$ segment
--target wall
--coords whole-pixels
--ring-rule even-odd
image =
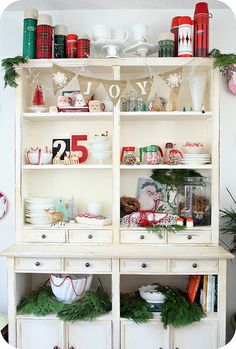
[[[79,33],[83,32],[92,33],[92,24],[105,23],[112,26],[121,27],[128,30],[132,24],[140,22],[147,23],[150,29],[150,41],[157,42],[158,38],[158,33],[169,30],[171,18],[177,15],[192,15],[194,11],[184,10],[115,10],[111,11],[107,10],[88,11],[84,10],[82,11],[56,11],[48,14],[53,15],[53,23],[69,24],[69,31]],[[9,211],[6,217],[0,221],[0,251],[14,242],[14,128],[14,111],[15,107],[14,98],[14,89],[3,89],[2,71],[1,70],[0,85],[0,149],[3,149],[0,153],[0,190],[6,193],[9,199]],[[236,185],[234,172],[232,166],[234,160],[236,148],[236,129],[235,106],[236,97],[230,94],[227,89],[223,80],[222,83],[221,100],[221,207],[230,206],[231,203],[225,189],[226,185],[236,197]],[[5,12],[2,16],[0,23],[0,58],[16,56],[17,54],[21,54],[22,38],[22,20],[23,16],[22,12]],[[236,41],[232,36],[236,31],[236,24],[234,15],[231,10],[212,10],[213,18],[211,21],[211,41],[210,39],[211,48],[216,47],[225,52],[236,52]],[[235,289],[236,267],[236,260],[229,263],[227,298],[227,319],[236,309],[236,294]],[[0,313],[7,313],[6,262],[2,257],[0,260]],[[228,325],[228,337],[232,337],[232,330]]]

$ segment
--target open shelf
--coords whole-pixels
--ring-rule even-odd
[[[112,165],[110,164],[89,164],[69,165],[55,165],[49,164],[51,165],[24,165],[23,168],[24,171],[29,171],[34,170],[32,171],[47,170],[71,170],[85,170],[92,169],[96,170],[101,169],[112,169]]]
[[[178,111],[174,112],[121,112],[120,115],[122,121],[159,121],[157,120],[166,121],[199,121],[210,120],[212,117],[212,112],[200,113],[202,112],[189,112]]]
[[[63,121],[67,122],[74,121],[104,121],[109,120],[112,118],[113,114],[112,112],[102,112],[98,113],[86,112],[69,112],[51,113],[47,112],[43,113],[29,113],[25,112],[27,113],[23,113],[23,119],[30,122],[42,122]]]
[[[212,168],[212,164],[198,165],[197,166],[193,165],[165,165],[159,164],[161,165],[120,165],[120,169],[123,170],[143,170],[162,169],[187,169],[206,170],[211,170]]]
[[[37,225],[26,223],[23,225],[23,229],[31,229],[29,230],[45,229],[50,230],[57,229],[55,230],[62,229],[67,229],[86,230],[111,230],[113,229],[112,225],[99,226],[91,225],[86,225],[75,223],[65,223],[65,225],[62,225],[58,224],[54,226],[52,226],[47,224],[41,225]]]

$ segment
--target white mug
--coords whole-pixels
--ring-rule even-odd
[[[118,28],[112,28],[111,31],[111,38],[118,41],[122,42],[126,42],[128,38],[128,32]]]
[[[100,24],[102,25],[95,25],[93,28],[93,39],[96,41],[100,40],[109,39],[111,38],[111,30],[108,26],[104,25]]]
[[[134,41],[140,42],[138,41],[145,42],[147,41],[147,36],[148,26],[144,24],[136,24],[132,26],[132,30],[134,39]]]
[[[96,201],[93,201],[88,203],[88,209],[87,209],[89,214],[96,215],[101,215],[102,213],[102,205],[101,203]]]

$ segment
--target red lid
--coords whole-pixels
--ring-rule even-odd
[[[77,40],[78,39],[78,35],[76,34],[69,34],[66,36],[66,40]]]
[[[192,25],[193,23],[193,19],[192,21],[191,17],[187,16],[183,16],[179,18],[179,25],[187,24],[188,25]]]
[[[177,16],[172,19],[171,28],[176,27],[180,26],[179,25],[179,20],[181,17],[182,16]]]
[[[208,7],[208,3],[204,2],[200,2],[195,5],[195,10],[194,15],[205,13],[203,14],[209,14]]]
[[[173,146],[173,143],[169,142],[167,144],[166,142],[165,148],[173,148],[174,144]]]
[[[126,151],[135,151],[135,147],[131,146],[129,147],[128,145],[127,147],[123,147],[123,150]]]

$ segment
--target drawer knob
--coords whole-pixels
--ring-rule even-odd
[[[140,235],[140,239],[143,240],[144,239],[144,235]]]
[[[193,268],[197,268],[198,264],[197,266],[197,263],[193,263],[192,266]],[[177,347],[176,349],[178,349]]]
[[[42,239],[45,239],[47,237],[45,236],[47,235],[43,234],[41,235]]]
[[[148,267],[147,266],[147,264],[146,263],[142,263],[141,267],[144,268]]]
[[[57,346],[54,346],[53,349],[61,349]]]
[[[192,239],[192,235],[188,235],[187,237],[190,241]]]
[[[92,239],[93,238],[92,234],[89,234],[88,237],[88,239]]]
[[[38,262],[35,262],[35,266],[40,266],[40,262],[36,261]]]
[[[72,345],[69,349],[75,349]]]
[[[85,265],[85,267],[88,267],[86,268],[90,267],[90,263],[88,262],[86,262]]]

